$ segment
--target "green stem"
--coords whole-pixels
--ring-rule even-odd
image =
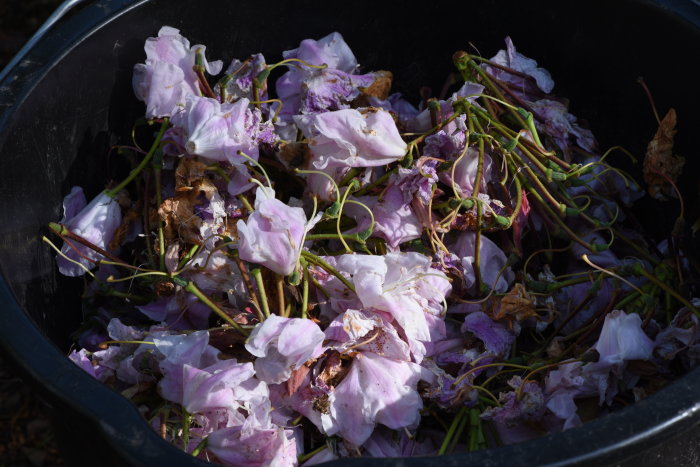
[[[302,265],[303,271],[302,297],[301,316],[303,318],[307,318],[308,309],[309,289],[309,276],[308,267],[305,263],[305,260]]]
[[[226,322],[243,335],[247,335],[247,332],[227,314],[207,297],[192,281],[188,281],[184,288],[184,290],[196,296],[200,301],[206,305]]]
[[[255,268],[250,271],[255,280],[258,290],[262,311],[266,318],[270,316],[270,312],[266,293],[264,283],[262,277],[262,273],[260,268]]]
[[[317,454],[328,448],[329,447],[325,444],[321,446],[308,453],[298,455],[298,463],[301,464]]]
[[[125,188],[147,165],[155,153],[159,145],[163,135],[169,124],[169,118],[164,118],[159,131],[147,154],[139,164],[130,172],[129,176],[114,188],[110,190],[105,191],[106,195],[112,198],[115,198],[121,190]]]
[[[465,416],[467,412],[468,408],[463,405],[453,420],[438,452],[438,455],[444,455],[447,451],[447,449],[454,435],[457,428],[461,421]]]
[[[327,234],[310,234],[306,236],[305,240],[334,240],[332,239],[339,240],[339,235],[334,233]],[[346,240],[355,241],[355,242],[364,243],[364,241],[360,238],[358,234],[341,234],[340,237]]]
[[[695,314],[700,317],[700,312],[686,299],[677,292],[675,290],[652,274],[647,271],[640,265],[640,267],[635,269],[635,272],[637,272],[662,289],[675,298]]]
[[[208,437],[205,437],[200,441],[194,449],[191,454],[193,457],[197,457],[206,447],[208,443]]]
[[[307,251],[302,250],[301,255],[303,257],[309,262],[318,266],[324,269],[324,270],[338,278],[346,287],[354,293],[356,293],[355,286],[337,270],[323,259]]]

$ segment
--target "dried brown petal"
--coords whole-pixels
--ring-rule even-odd
[[[685,158],[673,154],[673,138],[676,132],[677,119],[675,110],[671,108],[663,119],[654,137],[648,145],[644,161],[643,170],[644,179],[648,187],[648,192],[654,199],[665,200],[669,197],[677,197],[670,181],[675,183],[685,163]]]

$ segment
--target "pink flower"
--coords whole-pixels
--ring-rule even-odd
[[[301,42],[298,48],[283,52],[284,59],[296,58],[304,61],[312,65],[327,65],[327,69],[332,69],[351,74],[357,67],[356,59],[340,33],[334,32],[316,41],[312,39],[307,39]],[[289,116],[298,113],[301,103],[300,94],[303,81],[311,75],[310,69],[299,62],[289,64],[290,69],[276,81],[276,88],[278,96],[283,102],[282,113]]]
[[[303,238],[308,230],[320,219],[320,215],[308,222],[303,208],[291,207],[276,199],[273,190],[258,188],[256,192],[255,209],[245,222],[239,219],[237,226],[239,237],[239,252],[241,259],[250,262],[260,264],[279,274],[288,275],[293,272],[296,265],[301,251]]]
[[[595,346],[600,356],[598,364],[614,365],[619,364],[627,360],[647,360],[651,358],[655,343],[644,332],[641,328],[642,321],[639,315],[634,313],[628,314],[620,310],[615,310],[606,316],[600,336]]]
[[[205,46],[201,45],[190,46],[189,41],[179,34],[179,30],[168,26],[164,26],[159,30],[158,37],[147,39],[144,48],[147,58],[144,64],[137,64],[134,68],[132,83],[136,97],[145,102],[147,106],[146,114],[147,118],[170,116],[176,112],[179,106],[183,106],[187,95],[192,94],[199,95],[198,80],[193,68],[198,50],[204,57]],[[223,65],[221,61],[208,63],[205,58],[204,65],[207,72],[214,75],[220,72]]]
[[[380,423],[392,429],[398,429],[417,425],[420,419],[420,411],[423,405],[422,400],[416,389],[418,381],[422,379],[432,379],[430,374],[415,363],[400,361],[379,356],[370,352],[363,352],[357,354],[347,375],[329,396],[330,409],[328,414],[323,416],[327,434],[331,435],[337,433],[345,439],[358,446],[362,444],[370,437],[376,423]]]
[[[430,258],[418,253],[395,252],[383,256],[355,255],[343,255],[337,258],[338,269],[351,275],[358,297],[365,308],[387,312],[398,322],[408,339],[415,361],[420,363],[425,352],[425,348],[422,342],[428,342],[439,338],[444,331],[443,319],[430,320],[427,315],[441,318],[443,311],[443,301],[452,288],[444,273],[431,267]]]
[[[291,375],[292,371],[302,366],[306,361],[318,357],[323,351],[322,344],[325,336],[317,324],[310,320],[297,318],[284,318],[276,315],[272,315],[255,327],[245,345],[246,349],[257,358],[255,362],[255,371],[259,378],[267,383],[274,384],[286,381]]]
[[[256,140],[255,128],[246,128],[246,120],[251,118],[248,99],[244,98],[233,104],[220,104],[217,100],[193,95],[188,95],[184,111],[173,116],[173,125],[184,129],[185,148],[188,153],[205,157],[212,160],[241,164],[246,160],[236,152],[241,151],[257,161],[258,155],[258,144]]]
[[[554,87],[554,83],[549,72],[543,68],[539,68],[536,61],[525,56],[517,52],[510,37],[506,37],[506,50],[501,50],[490,60],[500,65],[503,65],[530,76],[535,80],[538,89],[546,93],[550,93]],[[494,67],[484,66],[486,70],[498,79],[511,84],[517,89],[523,90],[527,90],[533,86],[525,79],[521,77]]]
[[[64,216],[60,223],[73,233],[90,242],[101,249],[107,250],[116,230],[121,224],[122,219],[120,206],[114,199],[102,192],[87,205],[85,197],[81,187],[73,187],[70,193],[64,200]],[[90,260],[97,261],[104,257],[87,246],[72,240],[71,242],[77,249],[72,248],[68,243],[64,243],[60,252],[83,265],[88,269],[93,269],[96,265]],[[79,276],[85,274],[85,269],[69,261],[61,256],[57,256],[56,260],[61,273],[67,276]]]
[[[295,122],[310,141],[310,149],[314,156],[312,163],[317,169],[340,167],[372,167],[384,165],[404,158],[408,145],[402,140],[392,116],[384,110],[372,108],[347,109],[317,114],[294,116]]]

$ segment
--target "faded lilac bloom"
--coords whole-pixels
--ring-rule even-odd
[[[627,360],[647,360],[651,358],[654,347],[654,343],[644,332],[641,328],[642,321],[638,314],[628,314],[620,310],[615,310],[606,316],[600,336],[595,346],[600,356],[598,364],[614,365],[619,364]]]
[[[540,131],[549,135],[556,141],[559,147],[568,152],[570,144],[569,139],[573,138],[578,146],[589,152],[594,152],[597,147],[596,141],[591,131],[579,126],[576,117],[569,113],[567,107],[560,102],[548,99],[542,99],[530,103],[532,110],[541,116],[545,121],[536,120],[537,129]]]
[[[486,350],[503,357],[507,358],[510,352],[510,348],[515,339],[514,334],[508,330],[503,324],[493,321],[488,315],[480,311],[472,313],[466,315],[462,327],[462,331],[469,331],[482,341]]]
[[[333,69],[348,73],[353,73],[357,67],[357,62],[352,52],[340,33],[334,32],[316,41],[312,39],[303,40],[298,48],[283,52],[284,59],[296,58],[315,66],[327,65],[327,69]],[[308,78],[312,69],[300,63],[289,63],[289,70],[276,81],[276,88],[277,94],[284,104],[281,111],[283,116],[296,114],[299,110],[301,102],[300,97],[302,82]]]
[[[321,417],[327,420],[324,424],[328,436],[337,433],[348,441],[358,446],[364,443],[369,437],[374,429],[375,424],[379,423],[393,429],[416,426],[420,419],[420,411],[423,405],[422,400],[416,389],[418,381],[422,379],[431,380],[433,376],[415,363],[394,360],[376,355],[370,352],[363,352],[357,354],[347,375],[329,396],[330,411]]]
[[[372,210],[375,222],[373,232],[373,236],[385,239],[389,251],[397,251],[402,243],[421,237],[423,230],[422,224],[414,212],[409,202],[405,202],[405,193],[398,185],[390,185],[379,201],[376,197],[362,197],[357,199]],[[359,230],[370,227],[370,217],[366,209],[354,204],[348,204],[344,209],[344,213],[355,218],[358,222]]]
[[[498,424],[511,425],[518,424],[522,421],[536,421],[542,418],[545,412],[545,399],[541,386],[536,382],[532,381],[528,381],[523,384],[521,377],[515,376],[508,381],[508,384],[514,391],[504,392],[500,393],[499,397],[500,407],[489,407],[482,414],[482,419],[491,420]],[[521,393],[518,399],[518,389]]]
[[[211,366],[219,361],[218,356],[220,350],[208,345],[209,335],[208,331],[196,331],[190,334],[165,335],[152,338],[156,349],[162,357],[158,364],[163,376],[158,385],[162,397],[173,402],[182,403],[184,391],[183,378],[185,365],[193,366],[198,368]]]
[[[68,356],[69,359],[86,372],[96,379],[101,380],[105,369],[100,366],[96,364],[94,365],[89,357],[89,353],[86,349],[82,349],[77,352],[75,350],[71,352]]]
[[[208,327],[208,320],[211,313],[211,309],[202,303],[193,295],[180,291],[170,296],[160,297],[152,302],[145,305],[135,306],[138,310],[150,319],[156,322],[163,323],[175,330],[198,329],[204,329]]]
[[[256,140],[255,128],[246,128],[246,120],[252,112],[248,107],[249,101],[244,98],[233,104],[221,104],[218,100],[210,98],[191,95],[187,97],[184,111],[177,114],[172,118],[173,126],[184,128],[184,146],[189,154],[202,156],[208,159],[239,164],[245,163],[246,159],[236,153],[240,150],[253,159],[258,160],[258,145]]]
[[[59,222],[70,231],[102,249],[107,250],[117,228],[121,225],[122,219],[120,206],[115,199],[102,192],[87,205],[85,197],[81,187],[74,187],[64,200],[64,218]],[[103,256],[86,246],[73,240],[71,242],[75,249],[65,242],[60,250],[64,255],[91,270],[95,267],[94,261],[101,260]],[[59,268],[59,272],[67,276],[82,276],[86,270],[59,255],[56,259]]]
[[[383,110],[371,108],[347,109],[317,114],[294,116],[295,122],[309,140],[310,149],[314,156],[312,163],[315,168],[320,169],[339,167],[372,167],[384,165],[398,160],[404,157],[407,147],[400,135],[393,119],[389,113]]]
[[[197,77],[193,69],[197,52],[201,52],[203,58],[206,47],[202,45],[197,45],[190,47],[189,41],[179,34],[179,30],[168,26],[164,26],[159,30],[158,37],[147,39],[144,48],[147,58],[144,64],[137,64],[134,68],[134,73],[132,83],[137,98],[145,102],[147,107],[146,114],[147,118],[170,116],[177,112],[178,107],[184,106],[186,95],[199,95],[199,87]],[[207,72],[214,75],[219,73],[223,65],[221,61],[208,62],[204,58],[204,65]]]
[[[261,467],[294,466],[297,462],[297,454],[296,443],[293,430],[287,430],[272,424],[264,428],[247,422],[242,425],[226,428],[212,432],[208,437],[207,450],[215,456],[218,461],[227,466],[244,467]]]
[[[441,181],[449,186],[453,186],[459,197],[464,198],[472,196],[474,192],[474,184],[476,180],[479,158],[479,154],[477,149],[470,147],[461,159],[458,160],[454,166],[454,173],[452,169],[440,172],[439,177]],[[487,183],[492,180],[491,172],[492,166],[492,160],[489,154],[484,154],[482,169],[482,177],[479,189],[480,193],[487,193]]]
[[[480,270],[482,283],[500,293],[506,292],[513,279],[514,275],[510,267],[506,267],[507,263],[507,258],[501,249],[486,236],[482,234],[480,241]],[[455,254],[461,259],[466,285],[470,290],[475,286],[475,277],[473,264],[475,260],[475,240],[476,234],[470,231],[466,231],[461,233],[457,240],[450,249]]]
[[[255,371],[260,379],[270,384],[276,384],[288,380],[293,370],[297,369],[307,361],[318,357],[323,351],[322,345],[325,336],[317,324],[310,320],[297,318],[285,318],[275,315],[270,315],[266,320],[256,326],[249,337],[245,345],[246,349],[253,355],[259,357],[255,361]]]
[[[370,86],[378,76],[373,73],[362,75],[354,75],[335,69],[323,69],[310,72],[308,78],[304,80],[301,86],[301,113],[312,113],[344,109],[350,107],[350,102],[359,96],[362,88]]]
[[[510,68],[522,73],[526,74],[533,78],[538,89],[545,93],[550,93],[554,87],[554,83],[549,72],[545,69],[537,66],[537,62],[517,52],[510,37],[505,37],[506,49],[498,52],[491,60],[496,63]],[[522,92],[529,91],[534,85],[522,77],[485,64],[484,68],[497,79],[513,85],[514,89]]]
[[[267,100],[267,89],[262,89],[257,97],[253,95],[253,79],[267,67],[263,54],[258,53],[251,56],[243,62],[234,58],[225,71],[225,75],[230,76],[225,86],[228,102],[233,102],[244,98],[253,101],[257,99],[262,100]],[[214,89],[215,93],[218,95],[220,91],[219,82]]]
[[[406,361],[410,361],[410,350],[408,345],[401,337],[391,322],[391,316],[385,313],[349,309],[334,319],[325,331],[325,338],[333,342],[331,348],[342,352],[350,348],[358,351],[371,352],[377,355]]]
[[[251,363],[238,363],[234,358],[218,362],[202,369],[186,364],[182,366],[183,397],[181,402],[184,408],[190,413],[202,413],[218,409],[226,409],[235,410],[240,406],[233,390],[254,376],[255,372]]]
[[[303,209],[298,207],[291,207],[276,199],[273,189],[258,188],[256,192],[255,209],[246,221],[239,220],[237,226],[239,237],[239,255],[245,261],[260,264],[279,274],[288,275],[292,273],[297,263],[301,251],[303,238],[308,230],[320,219],[320,214],[308,222]]]
[[[415,361],[420,362],[425,352],[425,348],[421,341],[427,342],[444,337],[444,326],[436,326],[435,322],[427,318],[427,314],[443,317],[443,302],[451,289],[450,283],[442,272],[432,268],[430,259],[422,254],[395,252],[384,256],[356,255],[343,255],[337,258],[338,269],[351,275],[358,297],[364,307],[387,312],[398,322],[408,339]]]

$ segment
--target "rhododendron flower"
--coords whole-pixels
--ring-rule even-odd
[[[498,52],[491,60],[497,64],[505,66],[527,75],[533,78],[539,90],[545,93],[550,93],[554,87],[554,83],[549,72],[545,69],[537,66],[537,62],[517,52],[510,37],[505,37],[506,49]],[[533,86],[528,80],[521,77],[495,67],[484,65],[484,68],[496,78],[514,85],[514,89],[527,90]]]
[[[239,406],[234,389],[239,387],[254,376],[255,372],[251,363],[239,363],[234,359],[220,361],[202,369],[187,364],[183,364],[182,371],[183,397],[181,402],[184,408],[190,413],[201,413],[222,408],[236,410]],[[266,387],[262,395],[267,395]],[[256,382],[258,386],[261,382]]]
[[[307,79],[303,81],[301,88],[301,113],[312,113],[338,110],[350,107],[349,103],[360,95],[360,89],[371,85],[376,78],[375,74],[357,75],[350,74],[336,69],[313,70]]]
[[[342,381],[329,396],[329,414],[321,416],[327,420],[324,424],[328,435],[339,433],[343,438],[358,446],[364,443],[370,436],[376,423],[380,423],[390,428],[398,429],[417,425],[420,419],[420,411],[424,405],[415,387],[420,379],[432,380],[432,375],[414,363],[385,358],[369,352],[361,352],[356,356],[348,373]]]
[[[440,180],[444,183],[451,187],[454,182],[454,187],[460,197],[464,198],[472,196],[476,179],[479,159],[478,152],[475,148],[470,147],[462,158],[457,161],[454,167],[454,172],[448,170],[440,173]],[[492,159],[488,154],[484,154],[483,161],[481,183],[479,187],[480,193],[487,193],[487,185],[491,180]]]
[[[104,250],[110,250],[109,244],[122,221],[121,209],[116,200],[103,192],[86,205],[86,200],[81,187],[73,187],[70,193],[64,200],[64,215],[60,223],[65,226],[68,230]],[[101,260],[103,256],[85,245],[71,240],[73,247],[66,242],[60,250],[64,255],[91,270],[95,267],[94,261]],[[67,276],[79,276],[85,274],[85,269],[59,255],[56,259],[60,272]]]
[[[415,360],[419,363],[425,351],[422,341],[431,341],[434,333],[440,334],[442,329],[434,327],[433,322],[428,320],[425,314],[442,315],[444,297],[452,290],[445,274],[431,267],[430,259],[422,254],[395,252],[384,256],[352,255],[343,255],[337,258],[338,269],[351,275],[358,296],[364,307],[388,312],[399,324],[408,337]]]
[[[393,119],[389,113],[380,109],[365,108],[361,109],[347,109],[317,114],[294,116],[295,121],[304,134],[310,141],[310,149],[314,156],[312,163],[317,169],[323,169],[337,167],[371,167],[384,165],[398,160],[404,157],[407,147],[400,135]]]
[[[294,432],[271,424],[267,427],[261,427],[247,421],[243,425],[226,428],[212,432],[207,439],[207,450],[216,456],[216,459],[226,465],[238,467],[260,467],[291,466],[296,465],[297,456],[296,441],[293,436]]]
[[[245,346],[250,353],[257,357],[255,361],[255,370],[259,378],[268,383],[273,384],[280,383],[289,379],[293,370],[297,369],[308,360],[318,357],[323,352],[322,345],[325,336],[317,324],[310,320],[297,318],[287,318],[271,315],[254,329],[248,339]]]
[[[506,292],[513,277],[510,267],[506,267],[507,263],[507,258],[501,249],[485,235],[481,235],[480,242],[480,256],[479,265],[482,283],[500,293]],[[473,232],[462,232],[450,250],[461,258],[465,281],[468,288],[474,288],[475,282],[474,264],[475,258],[475,240],[476,234]]]
[[[651,357],[654,347],[654,343],[644,332],[641,328],[642,322],[640,316],[634,313],[628,314],[620,310],[615,310],[606,316],[600,335],[595,347],[600,356],[598,364],[615,365],[627,360],[647,360]]]
[[[462,328],[463,331],[468,331],[472,333],[483,342],[486,350],[492,352],[496,355],[508,358],[509,350],[515,339],[514,333],[509,332],[503,324],[493,321],[489,316],[482,312],[474,312],[466,315]]]
[[[357,62],[355,57],[340,33],[334,32],[316,41],[312,39],[303,40],[297,49],[284,51],[282,55],[286,59],[295,58],[316,66],[326,65],[328,69],[333,69],[348,73],[354,72],[357,67]],[[300,94],[303,81],[309,77],[312,69],[298,62],[289,64],[290,69],[276,81],[276,89],[278,97],[283,101],[282,115],[292,115],[298,112],[300,105]]]
[[[279,274],[288,275],[293,272],[301,251],[303,238],[308,230],[320,219],[320,214],[308,222],[303,208],[291,207],[276,199],[273,190],[258,188],[256,192],[255,208],[246,221],[239,220],[237,226],[239,237],[239,252],[241,259],[250,262],[260,264]]]
[[[185,149],[188,153],[205,157],[214,160],[242,164],[246,160],[236,153],[240,150],[253,159],[258,160],[258,146],[254,129],[246,127],[246,120],[252,112],[248,107],[249,103],[248,99],[243,98],[233,104],[220,104],[218,100],[210,98],[191,95],[187,97],[184,111],[177,114],[172,119],[173,125],[184,128]]]
[[[198,79],[193,69],[197,52],[204,56],[205,46],[201,45],[190,46],[189,41],[179,34],[179,30],[168,26],[162,26],[156,38],[149,38],[146,42],[144,47],[147,58],[144,64],[135,65],[132,83],[136,97],[145,102],[147,107],[146,114],[147,118],[170,116],[176,113],[180,106],[184,106],[187,95],[199,95]],[[222,61],[208,62],[204,58],[204,65],[207,72],[214,75],[218,74],[223,66]]]

